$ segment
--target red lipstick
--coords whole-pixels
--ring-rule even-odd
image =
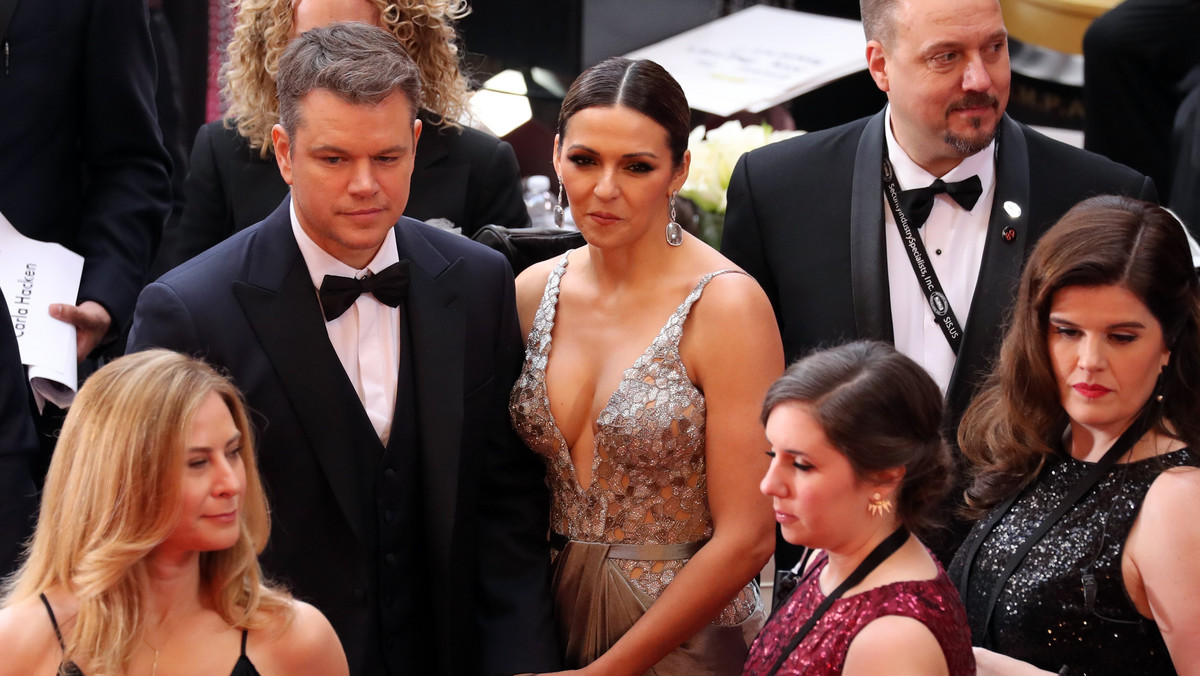
[[[1076,391],[1086,398],[1096,399],[1112,391],[1108,388],[1097,384],[1078,383],[1072,386]]]

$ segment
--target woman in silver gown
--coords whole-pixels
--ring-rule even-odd
[[[773,551],[772,512],[756,485],[766,468],[766,443],[757,412],[768,386],[782,371],[782,348],[772,309],[757,283],[713,249],[674,224],[674,200],[688,173],[689,110],[680,86],[654,62],[610,59],[588,70],[570,87],[559,118],[553,162],[587,246],[529,268],[517,280],[518,309],[528,338],[526,363],[511,397],[512,421],[523,438],[545,461],[552,495],[551,529],[555,556],[553,591],[567,666],[589,674],[737,674],[764,616],[754,578]]]

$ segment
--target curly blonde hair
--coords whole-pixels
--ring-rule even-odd
[[[257,559],[269,537],[270,517],[255,459],[252,431],[241,395],[231,381],[200,360],[158,348],[119,358],[96,372],[85,382],[68,414],[47,475],[36,531],[21,569],[5,583],[4,607],[60,586],[79,599],[79,608],[73,631],[64,636],[64,660],[80,663],[94,676],[125,674],[146,619],[147,601],[142,595],[148,575],[147,557],[173,532],[180,518],[186,435],[197,412],[213,392],[224,401],[241,436],[245,478],[239,539],[231,548],[200,553],[201,590],[226,622],[237,628],[257,628],[292,619],[291,595],[263,579]]]
[[[275,80],[281,57],[291,36],[295,6],[299,0],[233,0],[237,21],[222,74],[222,95],[229,104],[226,124],[235,124],[238,132],[265,158],[272,152],[271,129],[279,120]],[[424,95],[419,107],[433,114],[435,124],[458,127],[457,121],[467,115],[468,82],[460,67],[455,22],[471,12],[466,0],[367,0],[378,8],[382,27],[394,35],[419,68]]]

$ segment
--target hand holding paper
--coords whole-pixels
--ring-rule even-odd
[[[94,345],[107,330],[108,314],[99,304],[86,302],[76,309],[72,304],[76,301],[83,265],[83,257],[58,244],[37,241],[22,235],[0,214],[0,288],[8,305],[23,364],[27,365],[27,376],[40,406],[46,399],[64,408],[70,405],[77,388],[77,357],[85,339]],[[77,339],[75,324],[53,318],[50,311],[50,304],[64,304],[75,310],[60,315],[70,315],[72,322],[78,322],[86,335]]]
[[[73,325],[76,330],[77,361],[83,361],[96,347],[107,333],[111,325],[111,317],[103,306],[93,301],[85,301],[78,306],[63,304],[52,304],[49,308],[50,315],[54,318]]]

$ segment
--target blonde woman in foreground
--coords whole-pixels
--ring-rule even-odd
[[[230,381],[202,362],[163,349],[122,357],[96,372],[83,386],[67,418],[46,481],[38,525],[24,564],[8,583],[0,615],[0,644],[6,647],[0,675],[86,674],[90,676],[180,674],[245,676],[279,674],[348,675],[348,667],[337,636],[323,614],[262,580],[256,556],[267,542],[270,523],[242,397]]]

